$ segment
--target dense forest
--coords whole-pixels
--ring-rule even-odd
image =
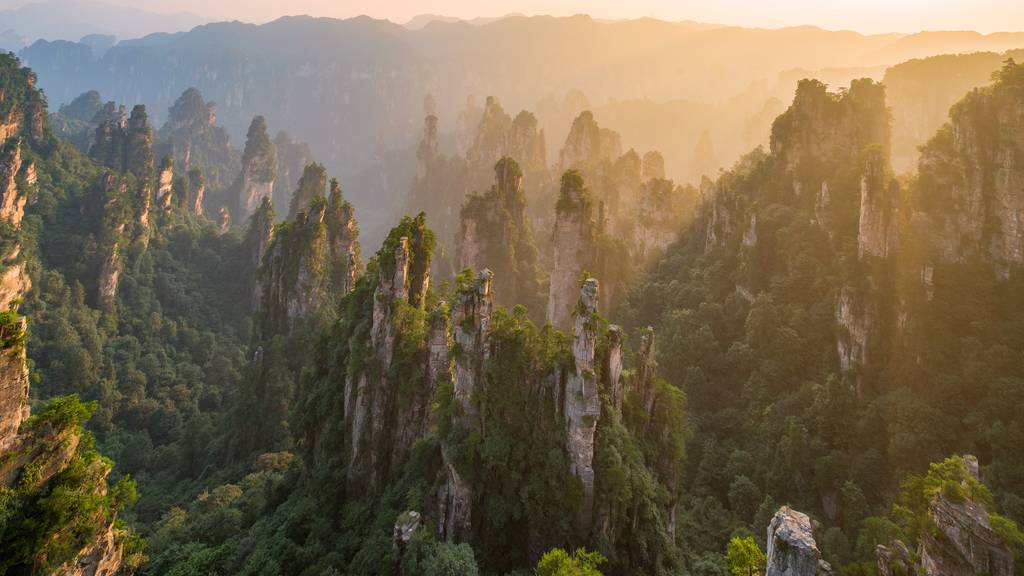
[[[93,90],[50,112],[34,73],[12,55],[0,56],[0,551],[0,574],[590,575],[599,574],[791,575],[1013,574],[1024,569],[1024,314],[1018,304],[1024,285],[1024,66],[1006,58],[989,79],[969,80],[942,124],[910,153],[912,129],[895,131],[889,83],[912,100],[916,74],[928,79],[946,68],[919,60],[832,91],[820,80],[802,79],[759,142],[728,169],[718,171],[710,135],[700,136],[692,160],[706,176],[692,185],[667,178],[665,150],[634,151],[590,109],[571,115],[556,149],[532,110],[509,114],[495,96],[459,118],[463,130],[447,143],[428,97],[406,197],[378,246],[365,244],[357,204],[307,146],[254,113],[239,150],[199,89],[185,87],[156,128],[144,103],[106,101]],[[962,66],[993,67],[990,54]]]

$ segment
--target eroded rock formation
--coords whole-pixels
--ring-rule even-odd
[[[523,175],[518,163],[510,157],[504,157],[494,166],[495,183],[485,195],[473,194],[467,197],[461,208],[461,228],[457,245],[458,269],[492,269],[499,279],[497,302],[510,307],[520,303],[531,310],[540,310],[543,306],[543,276],[527,212],[527,203],[523,185]]]
[[[401,344],[405,336],[401,324],[401,310],[406,307],[422,310],[429,283],[430,262],[433,240],[421,217],[404,222],[402,227],[393,231],[378,255],[379,270],[372,302],[372,320],[368,343],[351,342],[359,354],[370,353],[379,369],[347,375],[345,381],[345,408],[346,438],[349,457],[348,476],[349,490],[354,493],[365,493],[389,476],[391,469],[418,438],[422,437],[429,423],[430,390],[419,390],[417,394],[408,393],[399,401],[396,387],[400,384],[389,379],[388,372],[398,354],[402,353]],[[362,350],[363,345],[369,346],[369,350]]]
[[[1024,148],[1024,120],[1020,112],[1020,84],[1013,79],[1021,75],[1020,66],[1009,62],[997,75],[997,82],[990,87],[973,91],[951,109],[949,122],[922,149],[918,168],[920,201],[912,217],[915,227],[942,262],[963,262],[977,256],[990,263],[1004,276],[1024,264],[1024,166],[1020,159]]]
[[[241,173],[236,184],[238,212],[239,217],[246,217],[252,214],[260,204],[263,197],[272,197],[277,167],[276,150],[268,135],[265,119],[261,116],[256,116],[252,121],[248,130],[242,161]],[[290,218],[296,215],[290,212]]]
[[[583,179],[578,172],[570,170],[563,175],[553,234],[553,259],[548,300],[547,320],[557,326],[564,326],[568,324],[575,299],[571,296],[579,280],[580,273],[587,269],[595,259],[596,247],[597,225],[594,219],[594,207],[590,194],[584,186]]]
[[[268,196],[261,200],[261,207],[251,219],[248,237],[254,265],[258,263],[256,288],[259,302],[261,330],[264,335],[289,332],[296,322],[315,322],[321,307],[352,290],[360,266],[359,257],[358,232],[351,205],[343,199],[337,182],[332,180],[330,198],[324,198],[322,189],[295,218],[273,229],[273,210]]]
[[[33,147],[34,154],[39,155],[48,138],[43,97],[34,87],[34,76],[11,58],[0,61],[0,113],[0,216],[8,235],[7,253],[2,254],[3,275],[0,284],[0,489],[5,490],[5,505],[10,512],[24,506],[37,506],[35,500],[48,495],[44,491],[74,458],[81,458],[84,431],[73,421],[69,423],[49,417],[46,409],[30,420],[26,320],[17,313],[18,304],[30,287],[21,252],[21,226],[27,195],[35,184],[34,165],[22,165],[23,147]],[[7,570],[16,572],[95,575],[99,569],[112,574],[120,568],[125,533],[115,527],[116,510],[99,501],[88,518],[57,519],[59,528],[55,532],[42,534],[45,539],[59,539],[73,561],[63,566],[46,568],[45,550],[4,550]],[[98,457],[80,460],[85,468],[77,473],[82,486],[72,486],[71,491],[83,489],[100,496],[106,496],[110,462]],[[144,114],[136,118],[134,140],[139,147],[139,126],[144,124]],[[7,524],[7,530],[27,530],[24,526]],[[5,523],[17,518],[15,513],[4,518]]]
[[[815,576],[821,574],[830,574],[831,570],[821,560],[821,554],[814,539],[812,523],[807,515],[784,506],[775,515],[768,526],[767,535],[767,564],[765,576]]]
[[[565,387],[564,412],[567,424],[567,451],[570,457],[572,473],[581,480],[583,487],[583,504],[580,511],[579,527],[584,534],[589,531],[594,503],[594,436],[601,412],[597,378],[594,365],[598,334],[596,324],[599,284],[596,279],[590,278],[583,283],[575,316],[572,349],[575,369],[567,376]]]
[[[212,101],[205,101],[199,90],[193,87],[185,90],[168,110],[167,119],[158,132],[158,141],[156,147],[158,154],[171,156],[175,159],[174,169],[182,175],[193,169],[202,170],[213,190],[223,190],[229,186],[238,173],[239,167],[238,153],[232,147],[227,130],[217,125],[216,106]]]

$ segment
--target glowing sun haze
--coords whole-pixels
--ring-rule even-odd
[[[690,20],[747,26],[771,27],[814,25],[830,29],[849,29],[867,33],[892,32],[914,32],[924,30],[974,30],[983,32],[1024,30],[1024,0],[646,0],[435,0],[428,2],[405,0],[241,0],[105,0],[110,3],[125,4],[161,11],[187,11],[211,18],[263,22],[288,14],[306,14],[344,18],[364,14],[403,23],[420,14],[433,14],[465,18],[502,16],[508,13],[566,15],[585,13],[598,18],[621,19],[651,17],[667,20]],[[0,0],[0,6],[23,4],[30,0]]]

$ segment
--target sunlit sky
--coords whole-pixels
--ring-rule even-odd
[[[586,13],[595,17],[615,19],[653,17],[665,20],[690,20],[747,26],[776,27],[809,24],[831,29],[849,29],[867,33],[935,30],[1024,31],[1024,0],[433,0],[428,2],[408,0],[103,0],[108,3],[125,4],[161,12],[185,11],[215,19],[234,19],[253,22],[264,22],[286,14],[308,14],[343,18],[364,14],[403,23],[419,14],[436,14],[466,18],[499,16],[509,13],[567,15]],[[0,8],[15,8],[26,3],[46,0],[0,0]]]

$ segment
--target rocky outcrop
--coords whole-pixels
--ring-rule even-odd
[[[123,265],[122,258],[128,214],[127,185],[123,177],[108,172],[101,177],[101,194],[104,204],[104,214],[101,235],[101,242],[103,258],[97,285],[97,301],[104,310],[113,310]]]
[[[419,512],[415,511],[406,511],[399,515],[394,524],[392,540],[399,560],[399,564],[407,546],[421,525],[421,516]]]
[[[474,194],[467,197],[460,211],[461,226],[457,244],[458,269],[492,269],[499,279],[497,303],[511,307],[519,303],[534,311],[543,309],[542,275],[531,227],[527,215],[527,202],[523,187],[523,175],[517,161],[505,156],[494,167],[495,183],[484,195]]]
[[[61,568],[57,573],[63,576],[108,576],[117,574],[121,567],[123,559],[124,547],[123,538],[119,537],[115,525],[111,524],[106,530],[101,532],[91,547],[84,550],[75,561]]]
[[[229,209],[226,207],[221,207],[218,213],[218,227],[220,234],[225,234],[231,229],[231,217]]]
[[[564,326],[568,324],[575,299],[571,296],[575,291],[580,273],[587,269],[595,259],[597,227],[595,222],[591,198],[578,172],[571,170],[563,174],[559,198],[556,208],[556,217],[553,235],[553,262],[550,279],[547,314],[547,320],[557,326]]]
[[[955,503],[939,495],[931,502],[929,514],[937,530],[937,534],[925,533],[919,548],[920,562],[923,573],[929,576],[964,576],[980,574],[988,574],[994,576],[1012,576],[1014,572],[1014,556],[999,537],[991,530],[988,513],[980,503],[970,501]]]
[[[294,141],[288,132],[281,130],[274,136],[273,143],[277,160],[277,167],[273,190],[273,201],[275,206],[284,206],[288,205],[295,186],[305,167],[314,162],[314,157],[307,143]]]
[[[394,231],[378,254],[379,267],[373,295],[372,321],[368,342],[352,342],[359,354],[368,354],[377,368],[347,375],[345,381],[345,409],[346,441],[349,458],[348,473],[348,490],[355,494],[365,494],[389,476],[392,469],[417,439],[422,437],[431,421],[429,415],[432,390],[418,390],[419,394],[407,393],[399,400],[397,390],[398,383],[389,378],[389,370],[401,350],[401,343],[406,336],[401,327],[401,310],[407,306],[422,310],[429,281],[432,236],[424,226],[424,215],[416,219],[403,221],[403,227]]]
[[[168,110],[167,119],[159,131],[156,147],[158,155],[168,155],[175,159],[174,169],[182,175],[193,169],[202,170],[212,189],[221,190],[227,188],[238,173],[239,167],[238,153],[232,147],[228,131],[217,125],[216,106],[212,101],[205,101],[199,90],[193,87],[185,90]]]
[[[241,172],[236,183],[238,215],[246,218],[255,211],[264,197],[272,197],[277,167],[276,151],[268,135],[265,119],[261,116],[255,116],[248,129],[245,147],[243,154]],[[290,219],[296,214],[289,214]],[[323,185],[320,189],[322,195]]]
[[[34,185],[34,165],[22,166],[23,155],[31,146],[34,157],[46,159],[43,146],[48,131],[44,99],[34,87],[34,76],[9,56],[0,60],[0,109],[25,105],[23,120],[15,120],[0,131],[0,212],[5,230],[7,253],[1,254],[3,274],[0,284],[0,484],[8,510],[34,510],[40,498],[53,495],[45,492],[53,478],[62,472],[81,451],[82,431],[74,419],[69,423],[49,417],[46,408],[34,419],[29,419],[29,373],[27,363],[26,319],[18,315],[16,307],[30,287],[21,253],[21,225],[29,187]],[[53,573],[93,575],[99,573],[89,566],[103,567],[104,573],[114,573],[120,568],[122,539],[114,533],[115,510],[102,501],[95,501],[88,518],[49,519],[49,524],[57,524],[55,530],[34,536],[39,542],[63,540],[64,552],[77,556],[74,564],[60,567]],[[76,480],[83,485],[70,488],[90,490],[101,496],[106,494],[109,462],[98,457],[86,462],[87,470],[78,470]],[[39,567],[47,550],[19,550],[21,561],[12,550],[12,555],[4,557],[6,570],[18,573],[44,573]],[[7,525],[8,531],[25,529],[23,525]],[[51,529],[47,522],[42,522],[44,529]],[[31,167],[32,175],[24,172]]]
[[[361,263],[360,247],[358,241],[358,228],[352,205],[343,198],[340,186],[336,179],[330,181],[330,190],[325,218],[327,223],[327,252],[332,286],[339,294],[346,294],[353,290],[357,277],[360,273]]]
[[[169,211],[175,203],[173,192],[174,176],[174,161],[172,157],[165,156],[161,162],[161,166],[157,174],[157,178],[156,197],[160,206],[163,211]]]
[[[692,187],[677,186],[673,181],[659,178],[651,178],[639,186],[634,231],[631,249],[632,254],[642,261],[648,261],[654,255],[659,253],[676,240],[697,204],[697,190]]]
[[[458,347],[454,376],[454,388],[455,396],[465,416],[465,422],[472,428],[476,427],[476,408],[473,402],[474,390],[483,377],[483,363],[487,355],[486,340],[489,331],[492,308],[492,288],[493,275],[490,270],[482,270],[473,283],[460,289],[455,307],[452,312],[454,329],[454,342]]]
[[[479,412],[474,395],[476,389],[484,383],[484,363],[488,356],[487,338],[489,334],[492,310],[492,289],[493,274],[488,270],[482,270],[472,282],[459,288],[456,304],[451,312],[454,329],[453,342],[456,350],[454,368],[454,395],[461,412],[458,424],[469,430],[480,430]],[[463,541],[469,536],[472,518],[472,496],[470,487],[461,477],[455,465],[446,454],[446,480],[439,495],[441,514],[440,534],[450,541]]]
[[[784,506],[775,515],[767,528],[767,563],[765,576],[812,576],[831,573],[830,569],[821,560],[821,554],[815,542],[811,520],[807,515]]]
[[[416,179],[421,180],[427,177],[429,167],[435,162],[439,155],[439,144],[438,121],[437,117],[433,115],[428,115],[424,120],[424,124],[423,133],[417,151]]]
[[[853,80],[848,91],[838,94],[829,94],[826,85],[816,80],[803,80],[799,82],[794,100],[790,108],[773,122],[770,145],[771,153],[781,158],[788,170],[794,169],[806,160],[828,164],[843,163],[855,166],[862,150],[869,145],[881,145],[887,158],[889,151],[890,133],[889,118],[886,109],[884,86],[869,79]]]
[[[252,216],[250,220],[246,238],[246,242],[250,254],[249,265],[253,285],[252,308],[257,311],[260,307],[264,289],[263,285],[258,281],[257,274],[271,245],[274,238],[274,210],[270,198],[265,197],[262,201],[260,206]]]
[[[90,151],[90,156],[100,163],[121,173],[133,175],[140,183],[148,180],[153,173],[154,167],[153,131],[149,124],[145,105],[137,105],[133,107],[130,115],[126,120],[123,106],[115,111],[112,102],[107,104],[102,119],[97,126],[94,141]]]
[[[858,252],[860,257],[870,256],[880,258],[887,258],[897,242],[897,203],[899,196],[899,186],[889,174],[888,159],[880,148],[874,147],[868,151],[861,179],[861,191],[858,236]]]
[[[657,151],[649,151],[643,155],[642,162],[642,180],[647,181],[653,179],[665,179],[666,177],[664,156]]]
[[[22,143],[17,137],[13,137],[6,141],[0,142],[0,217],[15,227],[19,227],[24,214],[24,209],[28,196],[18,189],[16,178],[22,170]]]
[[[572,474],[581,480],[583,488],[583,502],[580,512],[578,527],[584,535],[589,531],[593,508],[595,472],[593,467],[594,449],[594,436],[600,415],[600,403],[597,378],[595,368],[595,355],[598,335],[596,321],[599,285],[596,279],[590,278],[583,283],[575,316],[572,347],[574,368],[566,378],[563,409],[567,427],[566,448],[570,458]]]
[[[608,129],[600,127],[590,111],[583,111],[573,122],[564,145],[559,154],[559,165],[561,170],[575,169],[586,172],[596,169],[602,161],[613,161],[622,155],[621,139],[618,133]]]
[[[496,163],[503,158],[512,158],[518,164],[531,185],[538,186],[547,173],[546,150],[544,131],[539,129],[536,117],[528,111],[521,111],[513,118],[506,113],[496,98],[488,96],[478,124],[472,143],[468,148],[465,155],[469,188],[474,189],[484,188]]]
[[[916,557],[902,541],[896,540],[887,545],[880,545],[875,549],[879,576],[909,576],[915,574],[930,576],[971,576],[981,574],[996,576],[1014,576],[1014,554],[991,527],[989,511],[984,504],[972,497],[973,491],[970,484],[979,482],[978,459],[971,454],[946,461],[964,466],[961,470],[960,493],[945,488],[935,493],[928,505],[926,528],[921,531]]]
[[[308,207],[315,198],[324,197],[327,184],[327,175],[326,168],[320,163],[311,163],[305,167],[296,189],[292,195],[289,205],[288,219],[291,220]]]
[[[623,381],[623,360],[622,356],[623,350],[623,332],[621,327],[616,325],[610,325],[608,331],[608,359],[606,369],[611,390],[611,394],[614,405],[616,409],[621,409],[625,388]]]
[[[187,200],[186,207],[188,211],[197,216],[201,216],[204,214],[203,209],[203,204],[206,186],[205,177],[202,171],[196,167],[188,171],[187,192]]]
[[[253,262],[258,262],[257,286],[262,336],[288,332],[299,322],[316,324],[320,308],[352,290],[360,266],[357,229],[351,205],[343,199],[336,181],[332,181],[331,197],[327,199],[322,194],[313,198],[309,205],[294,218],[278,228],[273,228],[273,213],[269,198],[265,197],[259,210],[251,220],[248,235]]]
[[[512,119],[503,109],[496,97],[488,96],[472,144],[466,152],[466,161],[470,167],[483,170],[487,169],[504,156],[508,146],[509,135],[512,125]]]
[[[135,105],[132,110],[127,123],[125,138],[125,159],[122,171],[133,175],[142,182],[149,179],[154,169],[153,134],[148,121],[145,105]]]
[[[879,576],[912,576],[916,573],[912,556],[910,551],[902,541],[897,540],[888,546],[878,545],[876,549],[877,567]]]
[[[536,173],[546,170],[546,152],[545,137],[543,129],[538,130],[538,123],[536,117],[530,112],[524,110],[519,112],[513,120],[507,139],[504,156],[516,159],[525,173]]]
[[[958,502],[941,492],[934,496],[929,506],[928,515],[936,530],[923,532],[918,552],[922,572],[928,576],[965,576],[979,574],[987,574],[993,576],[1014,576],[1014,557],[1007,544],[992,530],[989,513],[984,504],[967,497]],[[978,462],[974,456],[968,455],[963,458],[967,474],[978,480]]]
[[[996,83],[989,87],[972,91],[951,109],[949,122],[922,148],[918,169],[918,209],[912,217],[918,231],[940,260],[946,262],[965,262],[977,256],[990,263],[1005,277],[1010,270],[1024,265],[1024,166],[1020,158],[1024,150],[1024,118],[1021,114],[1022,95],[1019,81],[1013,82],[1014,75],[1020,75],[1021,65],[1008,62],[996,76]]]
[[[28,415],[28,392],[29,384],[24,341],[26,324],[15,312],[16,304],[29,288],[30,283],[20,256],[20,242],[15,242],[6,254],[2,254],[2,274],[0,278],[0,311],[2,318],[0,325],[0,456],[14,443],[20,425]],[[17,133],[18,124],[13,124],[14,128],[6,140],[0,142],[0,218],[17,236],[23,217],[28,192],[19,188],[16,176],[22,168],[21,140]]]
[[[852,372],[866,364],[867,360],[868,341],[872,324],[870,310],[864,300],[850,289],[842,288],[839,292],[836,303],[835,316],[837,330],[836,349],[839,360],[839,365],[842,372]]]

